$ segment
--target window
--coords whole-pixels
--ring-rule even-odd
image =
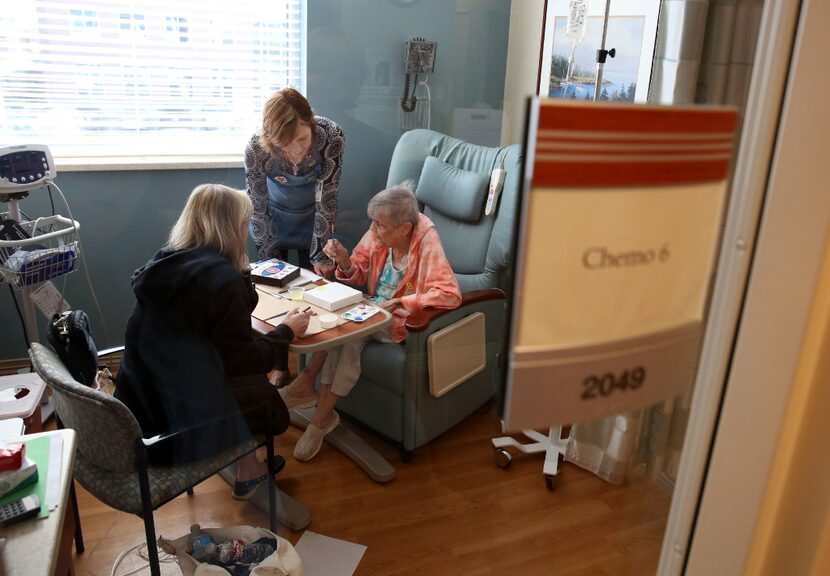
[[[597,73],[596,54],[601,45],[606,0],[551,0],[548,5],[545,45],[543,60],[547,65],[549,83],[540,87],[541,94],[553,97],[586,100],[594,100]],[[656,28],[660,0],[628,0],[611,2],[605,45],[606,50],[615,49],[615,57],[608,57],[603,68],[600,99],[645,102],[647,98],[653,52],[656,40]],[[579,13],[578,6],[585,4],[584,25],[580,26],[576,21],[569,23],[568,17],[573,7]]]
[[[139,0],[119,5],[103,0],[19,0],[0,10],[0,141],[8,144],[47,143],[57,157],[241,154],[246,141],[259,123],[262,104],[273,91],[288,85],[305,90],[305,30],[306,0],[204,0],[161,3],[150,0]]]

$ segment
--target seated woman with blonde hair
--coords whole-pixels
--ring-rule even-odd
[[[437,232],[431,220],[418,211],[417,201],[408,182],[381,191],[370,200],[367,211],[372,224],[350,256],[346,248],[336,239],[329,240],[323,250],[337,265],[336,276],[338,280],[357,286],[368,285],[369,301],[390,311],[394,318],[389,329],[375,334],[372,339],[402,344],[406,337],[405,324],[409,315],[428,307],[452,309],[461,303],[461,294],[454,274],[446,257]],[[295,446],[294,455],[297,460],[306,461],[314,457],[319,451],[325,436],[337,427],[340,418],[334,408],[338,399],[349,394],[361,372],[361,352],[369,338],[363,338],[330,350],[323,364],[315,412],[310,424]],[[280,391],[288,406],[293,407],[315,393],[313,380],[299,377],[295,382]]]
[[[246,243],[252,204],[245,192],[217,184],[204,184],[194,188],[165,245],[146,264],[134,272],[131,281],[137,300],[126,329],[125,349],[115,394],[133,413],[146,437],[173,431],[192,429],[187,437],[174,443],[159,443],[148,456],[156,464],[175,464],[204,459],[250,439],[252,434],[270,432],[275,435],[286,431],[289,421],[287,408],[265,376],[272,368],[286,370],[289,342],[306,331],[310,317],[293,309],[272,332],[260,336],[252,333],[250,315],[259,300],[250,278]],[[237,461],[237,478],[232,495],[238,499],[249,499],[275,469],[268,472],[252,451]]]

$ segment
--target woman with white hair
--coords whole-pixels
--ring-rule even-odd
[[[368,285],[369,301],[390,311],[394,317],[388,330],[377,333],[372,337],[379,340],[401,344],[406,338],[405,322],[411,314],[428,307],[452,309],[460,305],[461,297],[458,285],[432,221],[418,211],[417,201],[408,182],[382,191],[370,200],[367,211],[372,224],[350,256],[346,248],[336,239],[329,240],[323,250],[337,265],[336,276],[338,280],[357,286]],[[368,338],[345,344],[329,351],[321,372],[319,394],[314,390],[314,382],[307,378],[300,378],[280,391],[289,408],[317,404],[310,424],[295,446],[294,455],[297,460],[306,461],[314,457],[319,451],[325,436],[337,427],[340,418],[334,408],[338,399],[349,394],[361,373],[360,356]]]

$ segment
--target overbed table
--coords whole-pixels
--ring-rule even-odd
[[[306,354],[335,347],[355,339],[369,336],[391,324],[392,316],[385,308],[378,313],[361,323],[349,321],[321,332],[294,339],[289,349],[296,354]],[[345,425],[341,423],[336,429],[326,436],[325,440],[356,462],[371,478],[380,483],[385,483],[394,479],[396,472],[393,466],[362,439]],[[280,288],[273,286],[256,284],[261,303],[253,313],[261,317],[286,309],[296,308],[303,309],[310,305],[306,301],[292,301],[279,294]],[[280,521],[293,530],[305,528],[310,522],[310,512],[306,506],[278,490]],[[315,408],[290,410],[291,423],[304,430],[310,423]],[[268,333],[279,323],[281,317],[267,322],[252,315],[251,322],[253,329],[260,333]],[[353,307],[353,304],[331,312],[312,306],[318,315],[329,313],[339,315]],[[221,472],[224,479],[233,484],[235,472],[229,468]],[[267,500],[255,498],[253,502],[259,506],[267,506]],[[320,279],[312,283],[318,285],[327,281]],[[264,313],[262,307],[268,307],[268,314]]]
[[[383,329],[392,322],[392,314],[384,309],[361,323],[349,321],[318,333],[295,339],[289,350],[299,354],[304,354],[331,348],[352,340],[369,336]],[[357,463],[372,479],[380,483],[385,483],[394,479],[396,473],[393,466],[362,439],[345,425],[342,424],[326,436],[326,440]],[[293,301],[283,298],[281,302],[271,302],[270,299],[281,298],[279,294],[280,287],[257,285],[261,304],[268,307],[266,312],[259,307],[253,312],[261,317],[290,308],[305,308],[308,304],[304,301]],[[291,423],[304,430],[310,422],[314,412],[314,408],[290,410]],[[252,316],[252,325],[256,331],[269,332],[280,320],[275,318],[270,324]],[[331,312],[312,306],[318,314],[332,313],[338,316],[355,305],[353,304]],[[312,283],[312,286],[326,283],[322,278]],[[303,281],[302,277],[289,285]],[[268,299],[267,304],[262,304],[262,299]]]

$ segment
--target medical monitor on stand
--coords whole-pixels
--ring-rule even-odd
[[[27,197],[29,193],[52,185],[57,172],[51,153],[47,145],[16,145],[12,146],[0,146],[0,202],[8,203],[8,211],[0,213],[0,280],[21,291],[26,332],[30,342],[38,339],[37,325],[32,298],[32,287],[74,270],[79,253],[77,233],[80,226],[76,221],[57,214],[29,220],[21,212],[19,202]]]

